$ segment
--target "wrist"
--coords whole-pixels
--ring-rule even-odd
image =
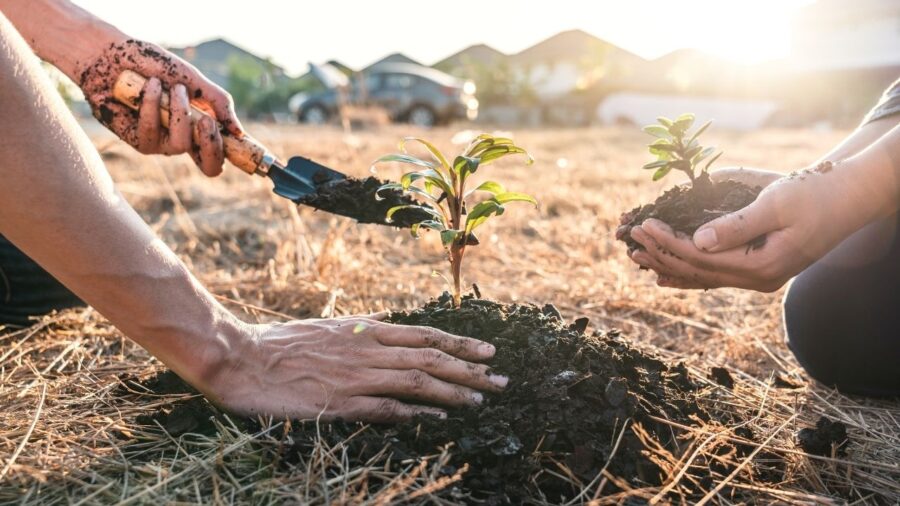
[[[836,178],[833,184],[838,196],[839,205],[837,211],[848,219],[849,232],[853,232],[872,222],[886,217],[897,212],[897,197],[895,189],[895,182],[877,166],[858,156],[854,156],[835,165],[835,174]]]

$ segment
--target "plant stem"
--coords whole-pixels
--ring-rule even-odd
[[[453,291],[452,295],[453,299],[453,306],[456,308],[460,307],[461,301],[461,287],[462,283],[461,274],[461,268],[463,256],[465,248],[465,239],[464,237],[460,245],[461,240],[457,240],[452,243],[449,253],[451,268],[451,273],[453,280]]]

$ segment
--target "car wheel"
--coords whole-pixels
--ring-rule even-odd
[[[321,105],[313,105],[303,111],[301,118],[302,123],[317,125],[321,125],[327,123],[329,116],[327,111]]]
[[[419,106],[415,106],[408,112],[408,122],[413,125],[424,127],[433,127],[436,123],[436,115],[429,107],[420,105]]]

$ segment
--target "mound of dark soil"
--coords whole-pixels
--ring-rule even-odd
[[[652,218],[658,219],[669,225],[674,230],[690,236],[701,226],[723,215],[742,209],[754,201],[762,190],[760,186],[752,187],[740,182],[732,180],[721,182],[712,182],[707,173],[702,173],[691,186],[677,186],[667,191],[652,203],[637,207],[621,216],[616,238],[626,243],[629,250],[643,249],[641,245],[632,239],[630,233],[632,228],[641,224],[646,220]],[[763,246],[765,239],[764,235],[753,243],[755,247]]]
[[[423,205],[423,204],[395,189],[379,192],[380,200],[376,199],[376,190],[387,182],[370,176],[364,179],[348,178],[344,180],[319,184],[316,193],[297,200],[298,204],[306,205],[324,211],[352,218],[361,223],[389,225],[401,228],[407,228],[414,224],[431,218],[430,214],[419,209],[403,209],[394,214],[390,223],[385,220],[386,212],[393,207],[404,205]]]
[[[469,465],[461,481],[439,493],[449,498],[477,498],[492,503],[519,503],[532,497],[554,502],[573,498],[583,486],[595,479],[602,469],[636,487],[661,483],[664,476],[632,429],[638,424],[674,455],[679,455],[676,430],[659,419],[692,426],[692,416],[706,421],[712,417],[697,404],[698,388],[683,364],[671,364],[634,348],[615,331],[585,335],[586,319],[567,325],[553,306],[507,305],[471,298],[464,299],[460,309],[450,308],[446,296],[418,310],[391,314],[390,322],[407,325],[427,325],[460,335],[474,337],[494,344],[498,350],[491,365],[495,372],[510,376],[510,383],[503,394],[486,394],[482,407],[450,410],[448,420],[426,418],[391,426],[375,426],[359,433],[359,424],[339,422],[317,426],[311,422],[294,422],[288,435],[279,434],[279,459],[287,465],[310,453],[318,436],[333,444],[344,444],[351,465],[373,464],[370,459],[395,470],[402,461],[436,454],[450,444],[451,459],[441,472],[451,475]],[[153,420],[168,428],[180,429],[217,415],[213,409],[199,415],[193,406],[186,406],[175,417],[178,407]],[[699,473],[726,473],[719,461],[699,459],[694,464]],[[746,448],[722,448],[720,454],[746,454]],[[618,490],[616,484],[606,483],[604,493]],[[710,483],[709,475],[699,483]],[[387,446],[389,451],[377,456]]]

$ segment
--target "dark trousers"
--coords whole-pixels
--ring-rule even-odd
[[[12,244],[4,237],[0,235],[0,325],[27,326],[34,322],[28,317],[46,314],[55,309],[61,309],[84,305],[81,300]]]
[[[861,229],[797,277],[788,289],[784,302],[784,320],[788,344],[800,363],[814,379],[847,393],[889,397],[900,396],[900,236],[900,216],[894,216]]]

